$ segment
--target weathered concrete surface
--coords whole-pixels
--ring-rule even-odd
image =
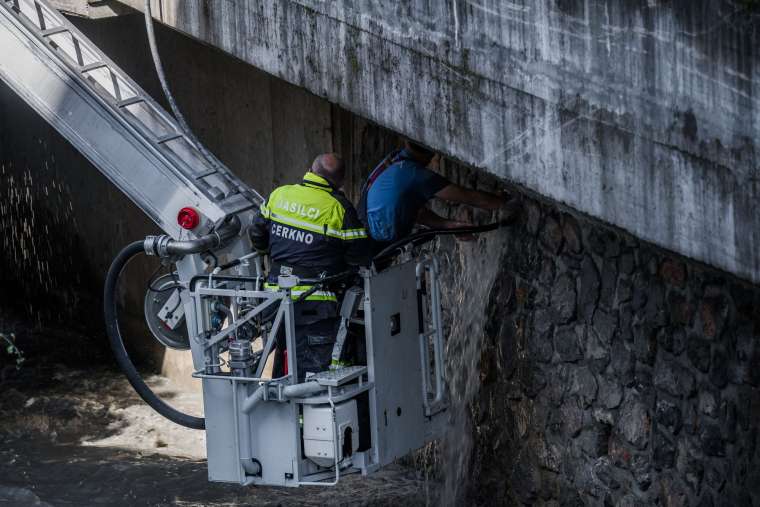
[[[760,281],[760,215],[754,211],[760,188],[755,139],[760,129],[757,13],[748,10],[748,2],[700,0],[618,2],[614,0],[454,0],[446,2],[371,0],[267,0],[260,2],[165,0],[153,11],[165,23],[220,48],[264,70],[307,89],[384,126],[424,142],[456,158],[625,229],[646,240],[753,280]],[[142,0],[125,0],[138,9]]]

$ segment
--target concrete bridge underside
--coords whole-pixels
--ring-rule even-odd
[[[154,15],[162,22],[388,128],[425,143],[447,155],[633,233],[643,239],[756,282],[760,281],[760,215],[754,210],[760,190],[756,140],[760,127],[759,16],[749,2],[700,0],[618,2],[614,0],[451,0],[446,2],[371,0],[266,0],[259,2],[192,0],[154,0]],[[58,0],[61,7],[93,16],[89,2]],[[125,4],[140,10],[142,0],[106,2],[117,13]]]

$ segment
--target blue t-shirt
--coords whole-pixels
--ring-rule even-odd
[[[373,183],[367,193],[367,220],[370,234],[375,241],[388,242],[402,238],[410,233],[416,221],[417,214],[429,199],[449,184],[448,180],[409,158],[406,152],[402,149],[396,162],[387,167]]]

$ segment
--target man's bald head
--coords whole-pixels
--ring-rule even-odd
[[[327,153],[316,156],[310,171],[328,180],[336,189],[342,187],[345,177],[345,169],[342,158],[337,153]]]

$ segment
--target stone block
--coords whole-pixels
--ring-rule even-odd
[[[647,491],[652,484],[653,478],[650,456],[646,454],[639,453],[633,455],[631,460],[630,469],[639,488],[643,491]]]
[[[662,432],[658,430],[654,432],[652,443],[652,463],[655,469],[659,471],[669,468],[672,468],[675,462],[676,451],[675,447],[668,437]]]
[[[692,334],[689,337],[686,348],[687,348],[687,354],[692,364],[699,370],[704,373],[707,373],[710,367],[711,355],[710,342],[702,339],[697,336]]]
[[[681,412],[678,406],[665,399],[659,399],[656,404],[655,413],[655,419],[659,426],[663,428],[667,428],[672,434],[677,435],[681,428],[682,423],[681,416]]]
[[[634,345],[633,349],[637,360],[649,365],[653,365],[657,354],[657,338],[658,328],[654,327],[648,322],[639,322],[634,324],[633,329]]]
[[[618,331],[621,338],[630,344],[633,340],[633,322],[634,318],[633,307],[629,304],[621,306],[619,310],[619,324]]]
[[[664,327],[658,330],[657,335],[657,342],[663,349],[677,356],[684,350],[686,343],[686,333],[682,328]]]
[[[632,305],[635,310],[639,310],[645,306],[648,298],[648,283],[641,272],[634,274],[632,280],[633,288]]]
[[[694,393],[696,385],[696,381],[693,373],[683,366],[674,361],[662,356],[656,363],[654,370],[653,382],[656,388],[678,398],[688,398]]]
[[[549,256],[545,256],[542,260],[540,273],[539,276],[539,281],[542,285],[546,286],[550,286],[554,282],[556,273],[555,261]]]
[[[617,285],[618,276],[617,263],[615,258],[605,258],[602,263],[600,298],[600,305],[601,305],[607,308],[612,308],[615,302],[615,293]]]
[[[666,311],[664,289],[658,284],[650,283],[648,289],[647,300],[644,306],[642,318],[647,324],[653,327],[661,327],[667,325],[668,316]]]
[[[535,236],[538,232],[542,214],[540,206],[536,201],[528,200],[524,204],[524,217],[526,231]]]
[[[744,383],[756,386],[760,384],[760,370],[757,366],[760,362],[760,336],[757,336],[750,325],[742,325],[736,331],[736,362],[733,368],[730,369],[729,374],[731,382],[738,384]]]
[[[580,432],[583,427],[584,421],[584,411],[579,401],[574,397],[570,397],[563,403],[558,413],[561,426],[562,434],[575,438]]]
[[[715,424],[705,424],[699,434],[699,438],[704,454],[708,456],[717,456],[721,457],[726,455],[725,442],[720,427]]]
[[[681,439],[678,444],[678,453],[676,467],[680,476],[688,487],[697,495],[700,493],[704,474],[704,456],[700,450],[691,441],[691,439]]]
[[[722,491],[726,481],[724,468],[720,466],[716,466],[712,464],[709,464],[705,466],[703,479],[706,485],[718,492]]]
[[[683,288],[686,283],[687,273],[685,264],[681,261],[673,258],[667,258],[660,263],[659,272],[660,278],[668,285],[679,288]]]
[[[582,234],[577,221],[573,216],[565,214],[563,220],[562,228],[566,251],[571,254],[576,255],[581,253],[583,249]]]
[[[631,281],[626,278],[619,277],[618,282],[616,296],[617,304],[624,303],[630,301],[632,297],[633,293],[633,287]]]
[[[583,357],[582,336],[584,331],[582,326],[571,326],[567,327],[559,327],[555,330],[554,337],[554,348],[561,361],[568,362],[577,362]]]
[[[728,304],[724,296],[719,297],[705,298],[701,303],[699,307],[699,314],[703,336],[708,339],[714,339],[720,336],[725,326],[728,316]]]
[[[579,313],[587,322],[591,321],[595,310],[598,303],[601,283],[598,270],[592,258],[588,255],[583,258],[581,269],[581,279],[579,299]]]
[[[656,392],[653,383],[653,375],[652,368],[648,365],[638,362],[635,367],[633,388],[644,403],[648,406],[654,406],[654,401],[656,396]]]
[[[700,390],[698,398],[698,405],[700,412],[712,418],[716,418],[718,414],[718,401],[713,393],[708,390]]]
[[[667,302],[670,322],[672,325],[687,326],[691,324],[694,312],[694,307],[685,296],[676,292],[672,292],[668,295]]]
[[[535,398],[547,384],[546,378],[542,370],[529,361],[523,361],[518,368],[518,376],[523,392],[530,398]]]
[[[612,345],[611,364],[613,370],[621,382],[625,386],[631,386],[634,382],[635,378],[635,359],[633,354],[622,340],[615,340]]]
[[[635,268],[635,258],[632,252],[626,252],[621,255],[618,259],[618,269],[621,274],[630,275],[632,274]]]
[[[547,216],[539,235],[539,239],[542,245],[553,254],[557,254],[562,246],[563,242],[563,230],[558,221],[553,216]]]
[[[587,366],[581,366],[573,369],[571,375],[571,383],[570,394],[576,395],[584,408],[588,408],[593,403],[596,398],[598,388],[596,380],[593,374]]]
[[[627,442],[639,449],[643,449],[649,444],[651,429],[651,419],[647,407],[636,398],[632,398],[625,401],[621,409],[620,416],[617,423],[617,429]]]
[[[689,496],[687,491],[681,482],[675,477],[669,474],[663,476],[659,482],[659,504],[665,507],[689,507]]]
[[[548,442],[542,438],[536,446],[536,452],[539,466],[544,469],[557,473],[560,471],[562,455],[561,449],[556,444]]]
[[[633,450],[622,438],[614,434],[609,438],[608,454],[613,464],[618,467],[626,469],[630,469],[631,462],[633,457]]]
[[[555,322],[562,324],[569,322],[575,317],[577,305],[576,286],[575,279],[568,274],[564,274],[558,278],[551,292],[551,302],[554,312]]]
[[[614,409],[620,406],[623,396],[623,388],[614,375],[598,375],[598,401],[600,405],[607,409]]]
[[[599,373],[603,372],[606,368],[610,361],[610,345],[604,342],[595,328],[588,328],[587,330],[586,349],[585,356],[588,360],[588,363],[594,372]]]
[[[719,388],[722,388],[726,386],[728,382],[729,370],[729,364],[728,359],[724,352],[716,350],[713,355],[710,373],[710,380],[712,384]]]

